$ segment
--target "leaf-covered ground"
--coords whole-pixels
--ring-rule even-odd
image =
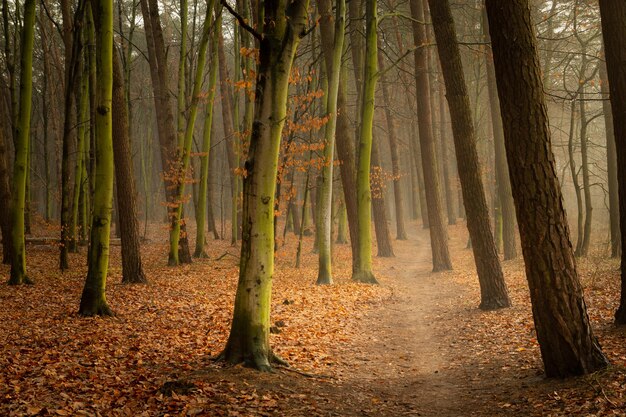
[[[315,287],[317,258],[312,252],[312,239],[306,237],[302,268],[294,269],[296,240],[291,236],[278,252],[273,296],[271,341],[276,352],[291,363],[294,369],[279,368],[275,374],[261,374],[240,366],[226,367],[210,359],[221,351],[228,334],[237,277],[238,250],[224,241],[209,241],[209,259],[196,260],[192,265],[176,268],[166,267],[166,231],[156,224],[142,251],[150,285],[121,285],[120,248],[114,246],[107,292],[110,306],[118,314],[113,318],[82,318],[76,315],[85,272],[85,251],[71,256],[71,270],[61,275],[57,268],[58,250],[50,246],[28,246],[28,270],[37,285],[20,287],[0,286],[0,333],[5,337],[0,349],[0,415],[99,415],[104,416],[209,415],[292,415],[296,416],[337,415],[626,415],[625,331],[612,326],[612,315],[618,296],[618,262],[594,254],[579,262],[593,324],[613,368],[598,374],[564,381],[544,379],[532,322],[523,268],[520,260],[503,263],[514,308],[489,313],[478,310],[478,288],[470,250],[465,249],[467,235],[463,224],[449,228],[455,271],[429,274],[428,234],[412,224],[410,241],[395,243],[396,258],[374,260],[380,287],[350,283],[349,247],[335,245],[334,286]],[[0,266],[0,279],[8,277],[8,266]]]

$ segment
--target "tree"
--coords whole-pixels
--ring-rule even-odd
[[[620,303],[615,315],[615,323],[621,325],[626,324],[626,245],[624,241],[626,237],[626,180],[626,126],[626,69],[623,64],[626,59],[626,52],[623,47],[626,41],[626,30],[624,23],[626,16],[626,4],[619,2],[599,0],[602,29],[605,49],[606,67],[608,79],[614,131],[618,173],[619,211],[620,215],[619,219],[621,239],[621,290]]]
[[[113,192],[114,160],[112,138],[112,106],[113,72],[112,64],[113,50],[113,0],[93,0],[91,4],[96,28],[96,63],[98,79],[96,93],[97,97],[96,120],[96,155],[97,161],[95,175],[95,191],[93,199],[93,211],[91,220],[90,239],[88,254],[88,271],[80,302],[79,314],[85,316],[101,315],[106,316],[113,314],[107,303],[105,292],[109,258],[110,232]]]
[[[372,195],[370,185],[370,171],[373,136],[373,127],[375,104],[375,89],[378,76],[377,39],[377,0],[369,0],[366,5],[366,41],[364,73],[364,84],[361,94],[361,102],[360,106],[361,114],[360,123],[359,146],[356,191],[357,189],[358,229],[359,233],[358,254],[358,265],[352,276],[353,280],[366,283],[377,283],[372,267],[371,227]]]
[[[337,121],[337,98],[339,90],[339,82],[341,74],[343,45],[345,34],[345,0],[337,0],[334,22],[334,30],[328,30],[333,19],[331,3],[329,0],[318,1],[318,6],[324,23],[321,29],[322,47],[325,58],[326,72],[328,78],[325,109],[328,117],[325,127],[324,144],[324,165],[321,171],[321,186],[318,190],[319,202],[318,208],[319,224],[318,238],[319,252],[319,264],[317,284],[332,284],[331,251],[332,227],[333,164],[334,160],[335,137]],[[329,36],[334,33],[334,37]]]
[[[205,236],[205,221],[208,205],[209,157],[211,146],[211,134],[213,122],[213,114],[215,93],[217,80],[218,62],[218,40],[216,31],[214,29],[211,34],[211,67],[209,71],[209,75],[208,94],[206,104],[203,138],[201,151],[200,186],[198,198],[197,213],[195,257],[209,257],[204,250]],[[217,10],[213,27],[221,25],[221,17],[220,10]],[[207,20],[211,15],[207,13]]]
[[[117,194],[117,209],[120,214],[119,219],[122,247],[122,283],[146,283],[147,279],[144,273],[140,249],[140,240],[139,236],[135,181],[133,174],[131,155],[131,148],[128,125],[129,121],[122,67],[118,55],[114,51],[112,59],[113,82],[112,87],[112,132],[113,136],[112,143],[113,148]]]
[[[437,48],[445,82],[446,92],[451,118],[457,163],[459,168],[459,175],[467,216],[467,225],[469,232],[481,290],[480,309],[489,310],[510,306],[510,302],[489,220],[489,211],[482,181],[471,109],[460,56],[452,14],[448,0],[429,0],[432,20],[437,44]]]
[[[532,305],[534,320],[546,373],[550,377],[562,377],[589,373],[605,367],[608,362],[603,354],[591,328],[575,263],[566,216],[564,211],[560,185],[556,174],[536,44],[528,0],[512,0],[508,1],[486,0],[496,75],[510,176]]]
[[[172,266],[178,265],[180,261],[179,256],[179,243],[181,239],[181,231],[183,219],[183,203],[186,181],[187,172],[189,169],[194,130],[201,93],[206,57],[206,53],[209,44],[211,23],[211,17],[213,9],[214,0],[210,0],[207,4],[207,9],[202,31],[202,36],[199,47],[198,62],[194,79],[191,101],[189,108],[189,115],[184,135],[184,140],[179,150],[180,162],[177,177],[173,180],[176,185],[176,190],[174,194],[174,202],[176,206],[172,213],[170,233],[170,250],[168,264]]]
[[[272,351],[269,342],[269,325],[271,290],[274,261],[274,203],[278,158],[282,130],[285,120],[290,72],[298,44],[306,30],[308,0],[274,0],[263,2],[263,21],[259,26],[263,32],[258,33],[242,20],[241,25],[254,33],[260,42],[259,61],[256,78],[256,89],[253,126],[245,169],[243,200],[243,232],[239,279],[230,334],[225,348],[220,357],[230,363],[243,363],[262,371],[271,371],[271,363],[280,360]],[[223,6],[230,7],[223,1]]]
[[[509,260],[517,257],[515,221],[515,209],[512,195],[511,186],[508,174],[508,164],[506,158],[502,121],[499,108],[499,102],[495,77],[495,71],[493,65],[493,58],[491,52],[491,47],[485,57],[490,111],[493,135],[497,193],[500,210],[504,259]],[[485,40],[490,43],[488,22],[485,10],[483,21],[483,31]]]
[[[435,151],[435,144],[432,129],[431,117],[429,80],[428,76],[429,66],[425,48],[426,38],[422,0],[411,0],[410,5],[413,22],[413,37],[416,48],[414,52],[419,136],[428,215],[433,267],[433,272],[452,269],[447,240],[447,232],[442,211],[442,200]]]
[[[11,272],[9,284],[15,285],[33,283],[26,274],[26,259],[24,229],[24,215],[26,195],[26,189],[27,163],[30,133],[32,98],[32,59],[34,43],[36,0],[26,0],[24,4],[24,20],[21,34],[20,73],[19,101],[18,122],[16,127],[15,158],[13,172],[12,203],[11,208],[12,255]]]

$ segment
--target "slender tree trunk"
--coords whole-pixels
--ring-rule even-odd
[[[395,257],[393,250],[391,236],[388,224],[384,197],[385,191],[384,184],[381,184],[381,188],[372,192],[372,210],[374,218],[374,224],[377,240],[377,257]],[[371,167],[372,171],[382,172],[382,168],[380,160],[379,143],[377,137],[373,135],[371,155]]]
[[[0,111],[0,213],[11,213],[11,195],[9,174],[7,140],[5,136],[5,131],[2,120],[4,115]],[[11,252],[12,241],[11,234],[12,221],[10,216],[5,215],[0,217],[0,230],[2,234],[3,256],[3,264],[10,264],[12,259]]]
[[[121,234],[122,252],[122,283],[146,283],[147,279],[144,273],[142,264],[138,223],[137,197],[131,157],[131,146],[128,125],[128,119],[123,73],[118,55],[113,52],[113,91],[112,99],[113,111],[112,115],[113,147],[117,193],[117,210],[120,214],[119,223]]]
[[[443,73],[451,118],[456,155],[467,216],[467,224],[470,235],[481,291],[480,309],[489,310],[511,306],[491,228],[488,206],[483,185],[469,98],[465,82],[452,14],[448,0],[429,0],[430,8],[440,61]]]
[[[607,361],[591,329],[569,237],[569,230],[551,148],[551,142],[536,45],[528,0],[486,0],[498,90],[504,129],[506,150],[532,305],[535,326],[547,377],[557,377],[584,374],[606,367]]]
[[[286,2],[264,2],[263,34],[260,38],[259,65],[257,70],[254,120],[248,157],[245,166],[247,175],[244,179],[243,232],[239,278],[230,335],[222,356],[228,363],[244,363],[259,370],[266,371],[271,370],[271,362],[279,359],[272,353],[269,341],[269,333],[271,298],[271,288],[274,260],[274,201],[280,141],[286,113],[289,77],[296,50],[306,25],[308,0],[293,0],[287,8]]]
[[[611,257],[615,258],[619,256],[621,252],[621,244],[619,210],[618,173],[614,125],[608,82],[606,67],[605,63],[599,62],[599,71],[601,92],[603,98],[602,102],[605,125],[607,149],[607,166],[610,224],[611,248]],[[604,56],[604,50],[600,54]]]
[[[113,2],[109,0],[93,0],[93,16],[96,23],[96,63],[98,79],[96,92],[97,98],[96,125],[96,149],[97,161],[95,174],[96,179],[91,229],[91,235],[88,253],[88,270],[79,308],[79,314],[85,316],[92,316],[96,315],[107,316],[113,314],[107,303],[105,294],[107,273],[109,260],[110,230],[113,193],[114,163],[112,136],[112,98],[113,76],[112,60],[113,50]]]
[[[399,240],[407,240],[407,235],[405,225],[404,206],[402,189],[401,184],[401,174],[398,150],[398,141],[395,120],[392,113],[391,105],[391,101],[387,79],[385,75],[381,75],[381,81],[387,129],[391,156],[393,180],[395,205],[396,223],[396,238]],[[383,55],[379,53],[379,71],[384,72],[385,70]]]
[[[217,38],[214,30],[211,36],[211,67],[209,73],[208,95],[206,105],[203,137],[200,176],[199,203],[197,208],[196,243],[194,257],[200,257],[207,258],[208,256],[204,250],[205,236],[205,221],[207,209],[207,196],[209,169],[209,156],[211,145],[211,135],[213,120],[213,110],[217,78],[218,64]],[[221,16],[216,15],[212,25],[221,25]],[[210,19],[211,14],[207,13],[206,19]],[[207,26],[208,20],[205,24]]]
[[[28,147],[30,132],[32,97],[32,59],[34,44],[36,0],[26,0],[24,4],[24,20],[21,34],[20,73],[20,94],[18,120],[16,127],[15,157],[13,173],[12,203],[11,210],[12,259],[9,285],[29,284],[33,282],[26,276],[26,258],[24,230],[24,215],[26,195],[26,186]]]
[[[325,61],[326,73],[328,78],[325,110],[328,118],[325,129],[324,165],[321,170],[320,181],[318,192],[319,204],[317,211],[319,218],[317,223],[319,227],[316,234],[319,248],[319,263],[317,285],[332,284],[332,258],[331,254],[332,236],[332,208],[334,155],[337,120],[337,105],[342,63],[342,57],[345,32],[345,0],[337,0],[333,29],[332,5],[330,0],[318,1],[318,8],[322,17],[321,30],[321,42]]]
[[[583,221],[584,217],[583,204],[583,199],[581,189],[578,178],[578,169],[576,165],[574,150],[574,143],[576,127],[576,101],[572,100],[570,104],[570,125],[568,141],[568,152],[570,172],[572,178],[572,182],[575,193],[577,205],[577,239],[575,249],[575,255],[579,257],[582,246],[583,238]]]
[[[587,132],[588,122],[586,113],[585,92],[584,84],[580,86],[581,90],[579,103],[581,128],[580,129],[581,151],[581,165],[583,185],[583,193],[585,201],[585,215],[582,242],[579,255],[585,257],[588,253],[590,242],[592,215],[593,209],[591,193],[590,175],[589,170],[588,141]],[[583,58],[583,63],[587,60]]]
[[[623,47],[626,43],[626,28],[623,23],[626,19],[626,3],[613,1],[599,0],[606,59],[606,67],[612,112],[617,166],[619,199],[619,220],[621,240],[621,288],[620,303],[615,315],[615,323],[619,325],[626,324],[626,241],[626,182],[622,179],[626,178],[626,68],[623,64],[626,59],[626,51]]]
[[[440,157],[442,161],[443,172],[444,190],[446,197],[446,205],[449,225],[456,225],[457,213],[454,203],[455,197],[451,186],[450,171],[450,164],[448,156],[448,131],[446,127],[447,120],[446,120],[445,97],[445,90],[442,85],[438,90],[439,95],[440,133]]]
[[[428,74],[429,68],[426,51],[424,47],[426,40],[426,35],[423,23],[424,19],[422,0],[411,0],[410,4],[413,21],[413,32],[414,42],[417,47],[414,53],[419,134],[421,154],[430,231],[433,268],[434,272],[452,269],[448,246],[448,237],[442,211],[442,200],[439,182],[438,167],[435,152],[435,145],[432,128],[430,105],[430,94]]]

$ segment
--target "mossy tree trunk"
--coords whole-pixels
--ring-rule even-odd
[[[319,262],[317,284],[332,284],[332,274],[331,259],[333,172],[335,137],[337,121],[337,101],[341,72],[343,47],[345,35],[345,0],[337,0],[334,19],[334,29],[331,23],[333,22],[331,0],[318,1],[318,8],[322,17],[321,24],[321,40],[322,48],[325,59],[326,72],[328,79],[326,96],[326,112],[328,119],[325,128],[324,166],[321,171],[319,188],[318,192],[319,202],[317,209],[319,228],[316,235],[318,240]]]
[[[107,303],[105,292],[109,258],[110,231],[113,194],[114,160],[112,138],[112,98],[113,76],[112,60],[113,48],[113,0],[92,0],[94,20],[96,24],[96,63],[98,80],[96,91],[97,98],[96,117],[96,152],[95,188],[88,254],[88,270],[79,308],[79,314],[84,316],[105,315],[113,315]]]
[[[364,74],[364,84],[361,95],[361,108],[358,162],[357,167],[357,199],[359,240],[358,245],[358,261],[357,268],[353,272],[352,279],[359,282],[372,283],[378,283],[372,271],[372,238],[371,234],[372,222],[372,196],[370,184],[370,171],[373,136],[373,125],[375,105],[375,89],[378,75],[377,62],[377,0],[367,1],[366,10],[366,40]]]
[[[486,0],[496,75],[510,176],[530,292],[535,327],[547,377],[562,377],[590,373],[606,367],[607,361],[593,333],[587,312],[570,239],[569,227],[563,206],[562,194],[555,167],[555,159],[551,149],[551,140],[533,24],[528,0]]]
[[[34,43],[36,0],[26,0],[24,4],[24,17],[21,35],[20,72],[20,93],[18,117],[16,128],[15,156],[13,174],[12,205],[11,204],[12,257],[11,270],[9,284],[17,285],[31,282],[26,273],[26,263],[24,215],[26,195],[26,185],[28,150],[30,131],[32,99],[32,60]]]
[[[308,0],[270,0],[264,2],[264,16],[261,34],[256,34],[260,41],[259,64],[256,79],[256,89],[253,124],[248,158],[245,164],[247,175],[244,179],[243,206],[243,232],[239,279],[230,334],[221,358],[230,363],[244,363],[259,370],[268,371],[277,357],[272,353],[269,342],[270,306],[274,259],[274,201],[279,150],[282,130],[285,122],[290,72],[298,44],[306,29]]]
[[[207,10],[205,20],[202,31],[202,36],[199,47],[199,51],[198,62],[195,75],[187,125],[185,132],[183,145],[181,150],[180,167],[176,180],[177,185],[174,200],[176,206],[172,214],[170,230],[170,250],[168,262],[169,266],[175,266],[180,263],[179,254],[179,242],[181,238],[181,231],[183,219],[183,200],[185,191],[187,171],[189,170],[191,150],[199,101],[200,97],[207,51],[210,37],[211,19],[213,8],[214,0],[210,0],[207,5]]]
[[[206,258],[208,256],[204,250],[205,236],[205,223],[208,201],[207,194],[209,177],[209,156],[211,145],[211,136],[213,120],[213,113],[218,67],[218,40],[214,29],[211,34],[211,66],[209,73],[208,94],[206,104],[203,137],[201,152],[201,159],[200,178],[196,219],[196,237],[194,257],[199,257]],[[221,16],[216,14],[213,26],[221,25]],[[207,14],[207,20],[211,15]],[[212,226],[215,230],[214,222]]]
[[[481,292],[480,309],[491,310],[511,306],[490,223],[489,209],[483,185],[471,109],[452,14],[448,0],[429,0],[432,20],[437,44],[437,48],[444,78],[448,105],[450,111],[456,156],[467,215],[467,226],[469,231]]]

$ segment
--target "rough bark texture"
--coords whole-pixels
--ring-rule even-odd
[[[279,150],[282,130],[286,114],[289,75],[299,40],[305,29],[308,0],[283,1],[277,0],[264,2],[265,18],[260,43],[259,55],[260,59],[256,79],[256,89],[253,126],[249,151],[245,167],[248,174],[244,180],[243,215],[243,229],[239,280],[230,335],[221,357],[229,363],[243,363],[260,370],[267,371],[271,369],[271,362],[277,358],[270,350],[269,336],[271,289],[274,259],[274,201]]]
[[[8,159],[7,139],[5,136],[5,131],[2,121],[3,115],[0,111],[0,212],[9,214],[11,197],[8,166]],[[3,263],[8,265],[11,261],[11,220],[10,216],[5,215],[0,217],[0,230],[2,234],[3,258]]]
[[[449,225],[455,225],[456,221],[457,211],[454,204],[455,198],[455,194],[452,190],[450,175],[450,162],[448,158],[448,146],[449,142],[448,137],[448,130],[445,125],[447,121],[445,107],[445,89],[441,85],[438,92],[439,96],[439,109],[440,121],[439,125],[440,137],[440,157],[442,160],[442,177],[444,184],[444,192],[446,196],[446,205]]]
[[[496,83],[495,72],[493,65],[493,59],[490,47],[485,58],[490,110],[493,135],[495,163],[497,191],[501,216],[502,236],[503,251],[505,260],[513,259],[517,257],[517,252],[515,222],[515,209],[508,172],[508,164],[506,158],[506,152],[504,142],[504,137],[500,107]],[[485,40],[490,43],[488,20],[484,12],[483,27]]]
[[[531,298],[534,321],[546,373],[550,377],[562,377],[589,373],[605,367],[607,363],[591,328],[571,246],[569,229],[564,209],[560,185],[557,178],[542,84],[533,25],[531,21],[528,0],[486,0],[500,103],[510,175]]]
[[[626,237],[626,181],[622,181],[626,176],[626,48],[626,28],[623,24],[626,20],[626,3],[609,0],[599,0],[600,8],[610,95],[615,139],[618,176],[621,180],[618,185],[619,197],[619,218],[621,237],[621,288],[620,305],[615,314],[615,324],[626,324],[626,245],[624,241]]]
[[[436,160],[435,147],[431,118],[429,78],[428,73],[429,69],[427,53],[424,47],[419,47],[426,44],[426,32],[423,24],[424,18],[422,0],[411,0],[410,5],[413,22],[413,34],[414,42],[417,48],[414,53],[419,135],[425,191],[428,214],[433,266],[433,272],[452,269],[448,246],[448,237],[442,210],[442,200],[439,182],[438,165]]]
[[[122,251],[122,283],[143,283],[147,282],[143,269],[140,248],[140,239],[138,225],[136,194],[136,190],[132,166],[131,153],[131,148],[128,125],[128,118],[123,76],[119,58],[115,52],[113,58],[113,111],[112,116],[113,146],[117,192],[118,196],[117,205],[121,235]]]
[[[481,309],[488,310],[511,306],[490,224],[489,211],[483,185],[470,104],[464,77],[460,53],[458,48],[453,18],[448,0],[429,0],[431,14],[446,90],[446,95],[450,112],[457,160],[467,216],[467,225],[469,232],[481,290]]]

